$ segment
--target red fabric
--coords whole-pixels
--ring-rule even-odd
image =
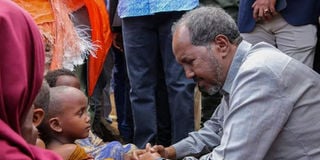
[[[0,0],[0,148],[0,159],[40,159],[44,160],[49,159],[61,159],[54,153],[36,147],[27,143],[21,136],[21,119],[30,109],[33,101],[42,84],[44,69],[44,50],[40,33],[30,15],[15,4],[9,0]]]
[[[103,68],[103,66],[104,62],[112,43],[112,35],[109,22],[109,17],[105,4],[104,0],[84,0],[85,5],[87,8],[89,14],[89,18],[92,30],[92,41],[100,46],[95,53],[97,57],[93,57],[92,55],[89,56],[88,65],[88,84],[87,88],[89,97],[90,96],[92,96],[95,87],[98,79]]]

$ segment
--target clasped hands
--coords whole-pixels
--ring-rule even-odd
[[[145,149],[137,149],[133,151],[131,155],[127,155],[126,160],[154,160],[158,159],[162,157],[164,158],[168,158],[167,153],[164,146],[160,145],[156,145],[152,146],[150,145],[152,144],[148,143]]]

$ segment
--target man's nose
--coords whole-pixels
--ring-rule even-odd
[[[195,74],[191,68],[189,67],[184,67],[186,77],[189,79],[192,79],[195,75]]]

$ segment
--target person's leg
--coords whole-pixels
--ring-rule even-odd
[[[277,20],[277,25],[274,26],[274,31],[276,38],[276,42],[277,48],[278,48],[283,52],[293,58],[294,58],[312,68],[314,59],[316,45],[317,39],[317,30],[315,25],[310,25],[312,24],[300,26],[293,26],[289,24],[280,16],[279,16]]]
[[[92,96],[90,97],[89,98],[89,104],[92,108],[94,110],[100,113],[95,113],[98,114],[105,119],[107,119],[111,111],[110,94],[109,95],[110,81],[112,72],[113,62],[113,58],[112,53],[109,52],[105,60],[104,65],[97,82]]]
[[[114,67],[113,71],[114,91],[114,95],[116,110],[117,115],[118,129],[120,133],[120,135],[126,143],[132,143],[133,141],[133,124],[132,117],[131,104],[129,96],[129,92],[130,88],[129,81],[128,79],[126,66],[125,57],[124,53],[117,49],[113,47],[114,55]]]
[[[110,115],[112,107],[111,108],[110,91],[110,86],[112,75],[112,71],[114,64],[114,54],[110,48],[109,54],[107,56],[103,67],[103,71],[105,75],[104,77],[105,79],[105,86],[103,87],[102,98],[103,103],[102,103],[104,111],[103,110],[104,115],[103,115],[105,119],[111,123],[112,123],[112,119],[110,119],[109,115]]]
[[[158,131],[157,134],[156,144],[162,145],[166,147],[171,145],[171,117],[169,107],[167,88],[167,86],[165,82],[165,76],[162,63],[160,63],[158,67],[159,74],[158,78],[158,82],[156,95],[157,99],[157,126]],[[159,54],[159,61],[161,61],[161,57]]]
[[[115,128],[113,128],[109,122],[108,123],[105,115],[109,115],[110,111],[111,111],[110,94],[105,92],[104,90],[107,86],[109,92],[110,84],[111,72],[113,64],[113,59],[112,54],[109,53],[107,57],[106,58],[103,69],[99,77],[94,90],[93,94],[89,99],[89,104],[90,106],[89,111],[91,112],[92,116],[91,120],[92,128],[93,132],[105,141],[120,140],[121,140],[116,134]],[[108,109],[109,113],[106,113]]]
[[[154,143],[157,131],[156,114],[156,100],[157,74],[157,65],[158,61],[157,54],[157,46],[158,42],[157,37],[157,33],[153,30],[154,26],[152,23],[152,16],[143,16],[139,17],[122,18],[122,23],[124,46],[130,84],[131,86],[130,97],[132,108],[134,124],[134,137],[133,142],[138,147],[143,149],[148,142]]]
[[[256,44],[260,42],[266,42],[274,46],[276,45],[275,41],[275,37],[271,31],[269,30],[269,26],[274,24],[273,20],[270,20],[270,21],[263,23],[257,23],[256,26],[252,32],[248,33],[241,33],[242,38],[252,44]]]
[[[157,19],[159,24],[159,28],[160,50],[163,64],[168,96],[170,113],[171,117],[171,134],[172,138],[171,143],[174,143],[186,137],[190,131],[194,131],[194,91],[195,83],[191,80],[186,78],[182,66],[177,63],[173,54],[172,47],[172,37],[171,30],[172,24],[180,18],[183,12],[170,12],[166,13],[159,14]]]

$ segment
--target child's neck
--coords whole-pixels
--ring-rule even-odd
[[[47,145],[48,150],[49,149],[51,148],[51,149],[67,144],[75,144],[74,141],[75,140],[69,140],[65,138],[61,137],[55,137],[57,138],[53,138]]]

